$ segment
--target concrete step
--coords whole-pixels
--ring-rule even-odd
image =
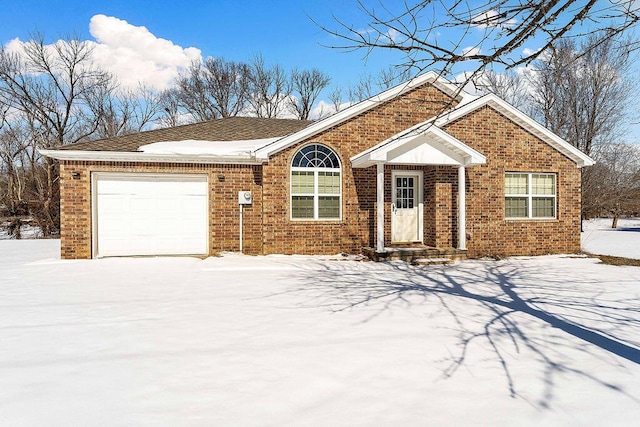
[[[419,258],[412,260],[411,264],[416,265],[422,266],[433,265],[442,265],[453,264],[454,260],[450,258]]]
[[[459,260],[466,259],[466,251],[452,248],[439,248],[420,246],[414,247],[405,247],[401,248],[395,247],[386,247],[384,252],[378,252],[374,249],[370,247],[362,248],[363,254],[374,261],[386,261],[401,260],[410,263],[417,259],[426,258],[446,258],[454,260]]]

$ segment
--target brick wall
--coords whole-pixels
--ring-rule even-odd
[[[445,127],[446,131],[486,156],[487,164],[467,168],[467,191],[466,195],[467,215],[467,233],[471,235],[466,247],[470,256],[493,255],[538,255],[550,253],[574,253],[580,251],[580,238],[581,174],[575,163],[534,136],[501,115],[490,107],[484,107]],[[549,220],[505,220],[504,189],[505,172],[557,172],[557,218]],[[449,235],[449,230],[437,229],[443,240]],[[449,177],[450,182],[457,180],[454,170]]]
[[[264,253],[291,253],[322,254],[343,252],[360,253],[362,246],[371,246],[375,244],[376,194],[376,168],[351,170],[349,158],[416,124],[426,120],[439,113],[451,100],[448,96],[429,85],[410,91],[403,96],[379,105],[359,116],[314,136],[273,156],[264,167]],[[312,142],[322,143],[336,151],[342,164],[342,219],[338,221],[291,221],[290,216],[290,202],[289,195],[291,159],[301,146]],[[386,240],[390,241],[391,166],[385,167],[385,200]]]

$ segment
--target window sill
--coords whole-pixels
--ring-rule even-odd
[[[342,223],[343,219],[342,218],[334,219],[298,219],[290,218],[289,221],[293,223],[299,224],[303,223],[312,224],[333,224]]]
[[[504,220],[508,222],[518,222],[527,221],[544,222],[548,222],[557,221],[558,219],[559,218],[551,217],[531,218],[526,217],[528,218],[505,218]]]

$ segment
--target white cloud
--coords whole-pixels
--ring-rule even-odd
[[[399,35],[398,31],[392,28],[390,28],[385,35],[385,37],[389,39],[389,42],[395,43],[398,41]]]
[[[508,28],[513,27],[517,22],[514,18],[505,21],[504,15],[503,17],[496,11],[491,9],[476,16],[470,21],[476,26],[480,28],[487,28],[491,27]]]
[[[141,82],[152,89],[163,90],[170,86],[181,70],[185,69],[194,60],[202,61],[201,51],[193,47],[184,48],[168,40],[156,37],[145,26],[134,26],[123,20],[114,17],[110,17],[100,14],[92,17],[89,26],[90,32],[96,41],[84,41],[94,49],[93,54],[94,64],[100,68],[113,73],[122,88],[136,88]],[[8,51],[18,53],[23,51],[24,42],[16,38],[7,43],[5,47]],[[46,47],[54,55],[53,47],[57,44],[65,43],[62,39]]]
[[[5,44],[5,49],[9,52],[16,53],[21,52],[24,44],[20,39],[16,37]]]
[[[135,26],[124,20],[99,14],[92,17],[89,26],[91,35],[95,38],[94,47],[94,58],[97,65],[114,74],[122,86],[132,88],[142,82],[149,86],[160,90],[169,87],[181,69],[187,68],[192,61],[202,59],[200,50],[193,47],[184,48],[168,40],[157,37],[144,26]]]
[[[350,102],[341,102],[338,106],[337,110],[333,102],[329,102],[324,100],[320,100],[313,108],[310,113],[309,118],[312,120],[316,120],[324,118],[332,115],[352,105]]]
[[[462,55],[466,57],[475,56],[473,55],[478,55],[481,53],[481,49],[477,47],[473,47],[469,46],[471,47],[467,47],[462,50]]]

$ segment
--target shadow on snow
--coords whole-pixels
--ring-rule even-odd
[[[437,298],[437,305],[451,317],[458,333],[458,351],[448,361],[443,373],[445,378],[452,375],[464,364],[474,344],[487,343],[503,371],[511,397],[519,396],[512,370],[511,348],[518,354],[525,348],[534,354],[537,361],[542,364],[544,392],[538,404],[546,408],[553,397],[555,375],[571,373],[596,382],[607,388],[626,394],[620,387],[600,379],[586,368],[578,367],[564,355],[563,350],[569,347],[618,366],[620,361],[610,357],[615,355],[634,363],[640,363],[640,351],[629,337],[637,338],[640,325],[640,305],[638,298],[620,297],[616,283],[602,283],[596,278],[580,277],[582,272],[574,270],[581,264],[574,265],[571,271],[556,271],[557,266],[553,264],[546,268],[538,263],[533,266],[524,260],[511,259],[506,261],[488,261],[463,263],[453,266],[431,267],[415,267],[402,263],[388,263],[385,268],[375,268],[368,272],[343,267],[337,262],[323,264],[324,270],[300,273],[302,286],[294,291],[311,299],[312,306],[324,306],[334,311],[354,310],[364,306],[375,309],[367,320],[387,310],[422,305],[430,298]],[[546,325],[580,340],[569,340],[561,334],[549,333],[540,334],[535,328]],[[567,277],[576,277],[568,283]]]

